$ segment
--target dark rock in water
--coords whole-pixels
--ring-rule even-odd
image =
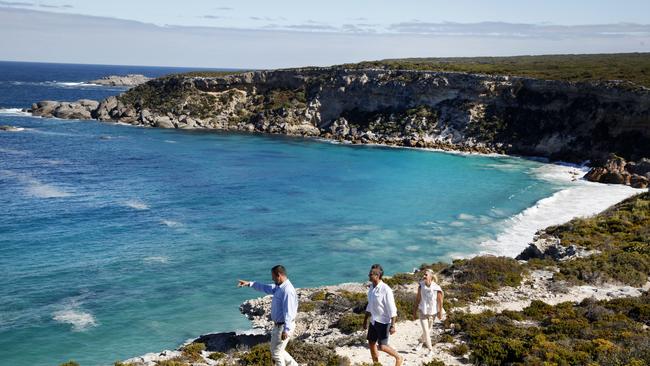
[[[0,127],[0,131],[14,132],[23,131],[24,129],[25,128],[19,127],[17,127],[9,125],[1,125]]]
[[[258,344],[270,341],[270,334],[237,334],[234,332],[226,332],[224,333],[219,333],[203,335],[196,339],[193,343],[204,343],[207,351],[214,352],[227,352],[242,346],[247,347],[252,347]]]

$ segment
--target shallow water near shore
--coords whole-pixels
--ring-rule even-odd
[[[381,263],[388,273],[410,270],[423,262],[433,262],[482,252],[505,253],[522,250],[538,217],[525,213],[541,200],[585,185],[570,181],[567,168],[511,157],[464,155],[373,146],[335,145],[311,139],[261,135],[151,129],[104,123],[34,118],[18,112],[28,100],[102,98],[117,91],[72,84],[90,77],[68,76],[67,85],[17,84],[0,90],[0,125],[23,127],[22,131],[0,133],[0,361],[14,365],[53,365],[72,359],[83,365],[108,365],[120,359],[173,347],[202,333],[249,328],[248,321],[239,314],[238,307],[243,300],[261,295],[251,290],[235,288],[237,278],[270,281],[269,267],[283,262],[295,286],[304,287],[364,280],[370,263]],[[18,77],[0,75],[0,83],[21,82]],[[558,212],[558,204],[551,202],[547,216]],[[54,79],[42,74],[35,83]],[[619,193],[630,195],[625,187]]]

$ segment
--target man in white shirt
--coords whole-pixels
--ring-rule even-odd
[[[400,366],[404,359],[392,348],[388,344],[389,334],[394,334],[397,314],[397,310],[392,289],[381,280],[383,276],[383,270],[380,264],[372,265],[368,276],[371,284],[368,294],[368,303],[364,320],[363,327],[368,329],[367,338],[373,363],[379,362],[377,350],[379,349],[395,358],[395,366]],[[372,319],[368,327],[368,320],[369,316]]]
[[[259,291],[273,295],[271,309],[271,318],[274,324],[271,336],[271,353],[274,366],[298,366],[298,364],[289,353],[285,350],[294,328],[298,305],[298,301],[296,291],[292,284],[287,277],[286,268],[280,264],[272,268],[271,273],[273,284],[267,284],[251,281],[239,280],[238,287],[251,287]]]

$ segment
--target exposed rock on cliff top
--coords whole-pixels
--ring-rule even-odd
[[[212,77],[173,76],[152,80],[117,97],[109,98],[90,111],[91,118],[165,128],[199,128],[317,136],[355,143],[368,143],[482,152],[502,152],[576,162],[592,160],[611,173],[606,159],[613,153],[627,160],[636,161],[650,156],[650,90],[621,82],[571,82],[445,72],[378,70],[349,70],[337,68],[305,68],[298,69],[250,72]],[[629,178],[615,179],[621,183],[644,187],[649,183],[643,175],[629,170]],[[33,114],[48,115],[42,109],[59,118],[78,118],[75,113],[60,113],[48,106],[34,105]],[[595,173],[589,177],[600,182],[608,180]]]
[[[145,83],[152,79],[140,74],[127,74],[129,75],[122,76],[116,75],[106,76],[96,80],[89,81],[89,83],[108,86],[124,86],[131,87],[139,85]]]

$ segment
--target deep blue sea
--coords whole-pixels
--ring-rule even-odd
[[[112,74],[141,73],[154,76],[187,70],[167,68],[19,63],[1,62],[0,67],[0,124],[26,128],[19,132],[0,132],[0,363],[4,365],[57,365],[70,359],[86,365],[111,365],[114,361],[178,346],[184,341],[203,333],[250,328],[250,324],[237,310],[242,301],[260,294],[235,287],[237,279],[270,280],[270,267],[284,263],[295,286],[302,287],[364,280],[369,265],[380,262],[388,273],[410,270],[418,265],[480,252],[481,244],[502,234],[507,220],[565,187],[564,183],[542,178],[543,163],[515,158],[468,155],[380,147],[339,145],[317,140],[264,135],[153,129],[106,123],[35,118],[16,111],[40,100],[99,99],[120,93],[125,89],[84,85],[84,81]]]

